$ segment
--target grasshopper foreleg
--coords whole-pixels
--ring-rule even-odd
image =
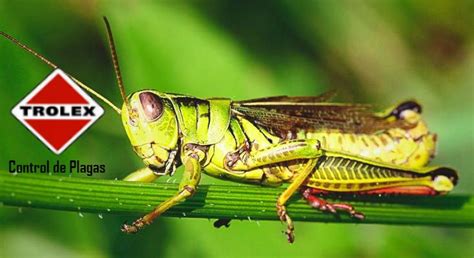
[[[158,178],[158,176],[148,167],[144,167],[146,168],[142,168],[135,171],[126,176],[123,180],[125,181],[138,182],[151,182]]]
[[[201,172],[201,167],[199,155],[193,152],[190,152],[184,155],[183,162],[185,169],[181,182],[179,186],[179,190],[177,194],[162,203],[156,207],[153,211],[138,219],[134,221],[131,225],[125,224],[122,227],[121,231],[128,233],[135,233],[147,225],[151,224],[155,218],[159,216],[167,210],[180,202],[193,195],[196,190],[198,184],[200,180]]]

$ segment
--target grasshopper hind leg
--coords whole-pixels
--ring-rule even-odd
[[[344,212],[348,214],[353,218],[361,220],[365,219],[365,215],[362,213],[355,210],[351,205],[343,203],[330,203],[316,196],[318,194],[324,192],[317,189],[306,187],[301,187],[300,191],[303,197],[308,203],[311,206],[322,211],[329,212],[333,214],[338,215],[338,211]]]

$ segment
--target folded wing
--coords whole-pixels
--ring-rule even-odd
[[[329,98],[334,94],[332,93],[314,97],[296,97],[280,96],[233,102],[232,107],[233,112],[257,124],[274,131],[284,132],[300,130],[316,131],[332,129],[350,133],[373,133],[393,128],[400,128],[409,129],[411,125],[402,120],[389,120],[385,117],[377,116],[373,111],[371,105],[338,103],[328,103]]]

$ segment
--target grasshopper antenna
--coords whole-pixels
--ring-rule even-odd
[[[33,55],[54,69],[58,69],[58,66],[30,48],[12,36],[2,31],[0,31],[0,35],[4,37],[13,43],[29,53]],[[87,91],[108,105],[113,109],[119,114],[121,114],[121,110],[111,102],[100,94],[72,76],[68,74],[67,74],[72,80],[76,82],[79,86]]]
[[[117,83],[123,100],[128,110],[131,110],[130,107],[129,103],[127,99],[124,86],[119,64],[118,56],[116,51],[114,39],[112,34],[112,30],[109,22],[107,18],[104,15],[103,19],[106,26],[108,40],[109,46],[110,51],[116,76]]]

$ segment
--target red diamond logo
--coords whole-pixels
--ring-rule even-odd
[[[67,75],[63,71],[56,69],[30,93],[13,108],[12,113],[22,123],[39,139],[51,150],[56,154],[60,154],[69,146],[89,127],[104,113],[104,110],[91,98]]]

